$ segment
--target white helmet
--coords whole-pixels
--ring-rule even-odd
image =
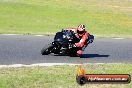
[[[85,32],[85,25],[81,24],[78,26],[77,32],[79,35],[83,35]]]

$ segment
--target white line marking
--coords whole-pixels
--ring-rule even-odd
[[[115,39],[126,39],[124,38],[112,38]]]
[[[9,36],[12,35],[10,36],[15,35],[22,35],[20,34],[0,34],[3,35]]]
[[[34,35],[37,36],[45,36],[43,35]]]
[[[22,64],[18,64],[6,65],[0,65],[0,68],[4,68],[13,67],[30,67],[41,66],[39,67],[46,66],[53,66],[60,65],[58,66],[65,65],[82,65],[80,64],[75,64],[61,63],[37,63],[35,64],[26,65]]]
[[[14,68],[23,67],[33,67],[40,66],[38,67],[51,66],[59,66],[66,65],[73,66],[82,65],[95,64],[122,64],[120,63],[87,63],[79,64],[65,63],[37,63],[35,64],[26,65],[22,64],[18,64],[6,65],[0,65],[0,68],[11,68],[9,67],[13,68],[14,66]]]
[[[24,36],[24,34],[0,34],[0,35],[11,36],[22,35]],[[34,36],[45,36],[43,35],[31,35]]]

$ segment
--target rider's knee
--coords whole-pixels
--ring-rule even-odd
[[[82,56],[83,52],[82,50],[78,50],[77,52],[77,56]]]

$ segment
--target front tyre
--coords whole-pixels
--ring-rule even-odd
[[[51,43],[47,45],[43,48],[42,47],[41,53],[42,55],[46,55],[50,54],[52,49],[53,49],[53,45]]]

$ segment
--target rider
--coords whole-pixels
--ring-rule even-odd
[[[77,44],[76,42],[74,46],[79,48],[79,50],[77,52],[77,56],[81,56],[82,55],[85,48],[87,47],[88,43],[87,42],[89,34],[85,29],[85,25],[81,24],[76,28],[68,28],[65,30],[69,31],[70,31],[70,30],[74,32],[77,38],[78,40],[79,38],[79,42]]]

